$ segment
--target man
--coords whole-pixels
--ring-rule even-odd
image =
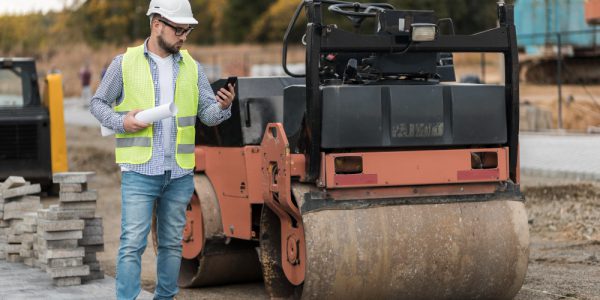
[[[91,93],[91,77],[92,75],[90,70],[89,63],[86,62],[82,68],[80,69],[79,76],[82,88],[81,98],[84,102],[84,107],[88,108],[88,101],[90,101]]]
[[[91,103],[91,113],[105,126],[116,131],[116,160],[122,171],[122,223],[116,275],[117,299],[135,299],[140,292],[141,256],[147,246],[147,237],[151,224],[153,205],[157,201],[157,232],[158,242],[156,299],[172,299],[178,292],[177,281],[180,267],[182,233],[185,222],[185,211],[194,189],[192,174],[194,166],[195,123],[196,117],[209,126],[215,126],[230,117],[230,106],[235,96],[233,87],[229,84],[228,89],[220,89],[215,97],[201,66],[184,50],[179,51],[196,21],[193,16],[188,0],[152,0],[147,14],[151,21],[151,34],[144,44],[127,50],[126,54],[117,56],[110,65]],[[177,116],[147,125],[135,118],[136,112],[174,101],[178,109]],[[114,111],[109,107],[116,101]]]

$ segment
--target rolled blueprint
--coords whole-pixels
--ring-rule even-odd
[[[172,103],[165,104],[149,109],[141,111],[135,115],[136,119],[145,123],[150,124],[176,115],[178,110],[174,102],[170,102]],[[102,136],[108,136],[116,133],[112,130],[101,125],[101,132]]]

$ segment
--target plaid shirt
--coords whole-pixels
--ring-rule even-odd
[[[125,116],[114,112],[111,106],[116,100],[116,106],[123,101],[122,54],[114,58],[90,103],[90,111],[102,125],[113,130],[117,133],[124,133],[123,122]],[[170,133],[163,132],[163,127],[160,121],[153,123],[153,139],[152,156],[150,160],[143,164],[119,164],[122,168],[145,175],[162,175],[167,170],[171,169],[171,178],[178,178],[191,173],[192,169],[183,169],[175,162],[176,133],[177,129],[174,116],[171,120],[172,124]],[[203,123],[209,126],[216,126],[231,116],[230,106],[227,110],[221,110],[201,65],[197,61],[198,67],[198,86],[199,90],[198,111],[198,116]],[[159,105],[160,90],[158,68],[148,52],[146,39],[144,46],[144,54],[149,62],[154,85],[155,105]],[[182,55],[176,52],[173,56],[173,86],[175,87],[179,69],[179,64],[182,60]],[[169,134],[171,138],[171,149],[164,149],[162,143],[163,134]]]

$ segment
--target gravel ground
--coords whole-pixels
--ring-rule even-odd
[[[530,221],[531,247],[529,269],[523,288],[515,299],[600,299],[600,185],[594,183],[578,182],[568,182],[556,179],[532,178],[524,177],[522,182]],[[118,248],[120,228],[120,176],[113,157],[114,138],[101,138],[97,128],[67,126],[67,134],[70,170],[97,171],[97,176],[91,186],[99,191],[98,214],[104,217],[105,252],[98,257],[108,275],[115,276],[115,260]],[[254,283],[198,289],[183,289],[177,297],[178,300],[187,299],[265,299],[266,295],[261,283]],[[155,255],[149,247],[143,256],[142,263],[143,272],[142,277],[144,290],[153,291],[155,282]]]

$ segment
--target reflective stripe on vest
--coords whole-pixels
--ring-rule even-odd
[[[151,138],[143,137],[131,137],[129,138],[117,138],[116,141],[116,147],[121,148],[138,146],[136,147],[151,147]]]
[[[179,63],[179,71],[176,84],[174,100],[178,110],[175,120],[177,125],[176,150],[175,157],[178,165],[184,169],[192,169],[195,164],[194,150],[195,146],[195,125],[198,107],[198,68],[196,63],[191,57],[186,50],[181,50],[182,59]],[[129,48],[123,57],[122,63],[123,77],[123,101],[115,107],[115,113],[124,114],[135,109],[148,109],[155,106],[154,86],[148,59],[144,53],[144,45],[133,48]],[[134,133],[117,134],[115,155],[117,163],[140,164],[148,162],[152,157],[153,125]]]
[[[193,126],[195,125],[196,121],[196,116],[191,116],[189,117],[184,117],[178,118],[178,123],[180,127]]]
[[[177,145],[177,153],[180,154],[185,154],[194,153],[195,145],[196,144],[181,144]]]

